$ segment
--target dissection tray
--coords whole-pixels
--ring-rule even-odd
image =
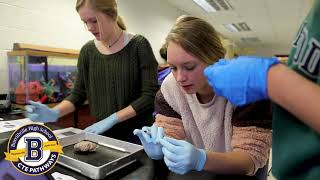
[[[60,143],[63,147],[63,154],[61,154],[58,160],[58,163],[64,166],[80,173],[84,175],[93,179],[101,179],[114,172],[134,162],[140,158],[143,152],[143,147],[139,145],[134,144],[95,134],[87,133],[79,129],[73,128],[67,128],[63,129],[54,131],[59,140]],[[74,152],[74,145],[79,142],[84,141],[84,140],[93,142],[99,145],[95,152],[84,154],[79,154]]]

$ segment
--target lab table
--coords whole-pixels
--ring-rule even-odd
[[[115,179],[126,180],[191,180],[195,179],[200,180],[219,180],[226,179],[249,180],[256,180],[265,179],[260,177],[266,177],[266,175],[258,175],[260,172],[257,173],[257,177],[253,176],[236,176],[216,175],[205,172],[198,172],[194,171],[189,173],[186,175],[179,175],[169,172],[163,161],[157,161],[151,160],[144,152],[142,157],[137,161],[107,176],[105,179],[111,180]],[[87,180],[87,177],[63,166],[58,164],[56,164],[50,171],[46,173],[44,177],[38,179],[40,180],[44,180],[46,179],[53,180],[52,173],[57,172],[67,175],[71,176],[79,180]],[[0,169],[1,167],[1,162],[5,158],[3,152],[7,151],[7,144],[11,134],[14,132],[12,131],[10,132],[0,133]],[[11,120],[20,119],[24,116],[8,115],[1,115],[0,113],[0,118],[4,118],[6,120]],[[48,124],[44,124],[53,130],[60,129],[60,128],[49,123]],[[24,180],[29,180],[30,175],[29,177],[24,177]],[[32,177],[32,180],[38,180],[34,177]],[[265,174],[265,169],[261,173]],[[14,171],[15,169],[13,166],[12,168]],[[21,174],[23,173],[17,172]]]
[[[132,180],[137,179],[142,180],[146,180],[155,179],[154,170],[154,163],[144,152],[139,160],[107,176],[105,179],[111,179]],[[55,179],[51,175],[52,173],[57,172],[67,175],[71,176],[79,180],[87,180],[88,178],[83,175],[65,167],[59,164],[57,164],[40,179]],[[4,154],[7,150],[7,144],[9,140],[10,136],[13,132],[13,131],[10,132],[0,133],[0,163],[4,164],[5,162],[5,166],[11,166],[11,163],[6,162],[4,159],[5,158]],[[8,115],[0,114],[0,118],[2,118],[5,120],[14,120],[24,118],[23,116],[12,115]],[[44,124],[53,130],[60,129],[60,128],[49,123],[48,124]],[[23,174],[19,172],[13,167],[9,167],[10,171],[17,171],[11,173],[20,173],[22,178]],[[1,164],[0,165],[1,170]]]

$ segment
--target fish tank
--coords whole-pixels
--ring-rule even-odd
[[[24,105],[30,100],[36,101],[47,104],[50,103],[56,103],[60,102],[69,95],[75,83],[77,72],[77,54],[69,55],[63,53],[22,50],[12,51],[8,53],[9,88],[11,102]]]

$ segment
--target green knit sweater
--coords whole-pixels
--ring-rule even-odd
[[[101,54],[96,47],[92,39],[82,47],[78,61],[78,74],[72,94],[65,99],[71,102],[77,107],[81,105],[87,100],[90,106],[91,114],[99,120],[101,120],[118,111],[130,105],[132,106],[138,115],[134,118],[120,123],[113,128],[113,137],[126,140],[125,134],[130,135],[134,128],[140,128],[145,125],[150,125],[146,122],[152,117],[151,114],[153,110],[155,94],[157,90],[157,63],[151,47],[147,39],[140,35],[135,35],[123,49],[113,54],[107,55]],[[119,137],[114,134],[120,131],[129,131]]]

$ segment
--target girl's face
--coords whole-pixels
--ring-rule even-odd
[[[169,42],[167,50],[167,56],[168,60],[167,61],[171,68],[172,68],[172,72],[177,82],[183,89],[187,94],[199,93],[200,95],[205,94],[210,94],[212,91],[203,73],[203,71],[208,65],[198,59],[186,51],[179,45],[173,42]]]
[[[94,11],[88,4],[86,4],[79,8],[78,13],[81,19],[87,27],[88,31],[92,33],[97,40],[102,41],[100,40],[105,40],[109,38],[109,36],[113,30],[115,23],[115,21],[110,17],[103,13],[98,11]]]

